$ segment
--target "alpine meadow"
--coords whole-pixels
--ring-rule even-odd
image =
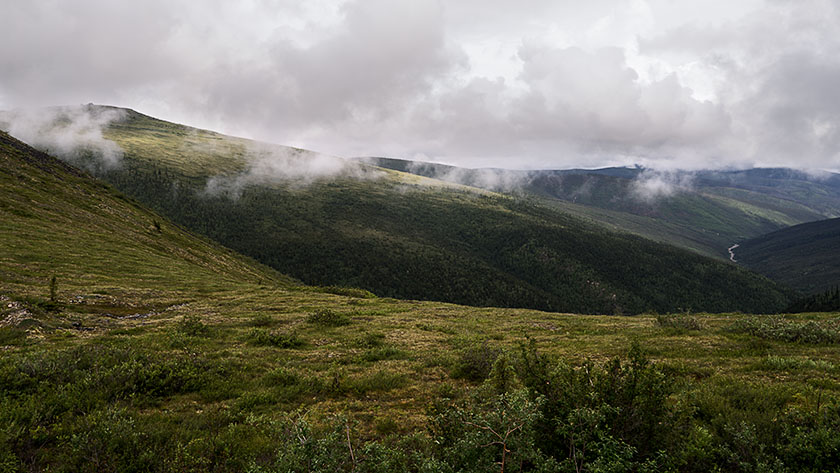
[[[328,0],[316,2],[111,2],[91,0],[69,3],[0,1],[0,39],[0,84],[0,472],[352,472],[356,473],[589,472],[840,472],[840,107],[835,88],[840,68],[840,7],[829,1],[668,2],[656,0],[590,2],[424,2],[417,0]]]

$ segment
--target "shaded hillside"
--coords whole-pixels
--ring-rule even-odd
[[[735,256],[738,262],[745,266],[792,287],[807,293],[827,291],[840,285],[840,218],[836,218],[798,225],[742,242],[735,252]]]
[[[296,149],[265,145],[172,124],[129,111],[124,119],[113,123],[105,134],[126,152],[120,166],[99,172],[108,182],[177,222],[305,282],[359,287],[390,297],[438,300],[481,306],[522,307],[590,313],[634,313],[648,310],[773,311],[786,305],[787,295],[768,281],[730,265],[636,237],[606,232],[602,228],[541,204],[339,160]],[[74,157],[81,166],[97,156]]]
[[[727,258],[726,248],[735,242],[799,223],[840,215],[840,176],[830,175],[819,177],[788,169],[756,169],[741,171],[708,171],[659,174],[637,168],[610,168],[591,170],[512,171],[495,169],[469,169],[437,164],[385,158],[371,158],[366,161],[392,169],[503,192],[534,195],[554,201],[561,201],[564,210],[608,226],[679,246],[710,256]]]
[[[192,235],[127,198],[113,188],[58,160],[33,149],[0,131],[0,266],[0,282],[5,288],[20,287],[29,290],[40,287],[43,295],[47,294],[48,281],[55,275],[60,288],[71,286],[121,291],[125,288],[172,288],[185,287],[206,288],[241,283],[263,283],[286,284],[290,280],[261,265],[203,238]]]

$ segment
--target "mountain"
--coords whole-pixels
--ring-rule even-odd
[[[683,247],[705,255],[723,259],[728,259],[727,248],[739,241],[793,225],[840,215],[840,175],[827,173],[819,177],[788,169],[757,169],[733,171],[710,171],[658,173],[640,168],[621,168],[524,171],[514,171],[495,169],[469,169],[437,164],[386,158],[364,158],[364,162],[424,176],[493,190],[538,196],[565,211],[620,230]]]
[[[117,111],[121,116],[103,129],[103,137],[116,143],[123,153],[119,163],[104,164],[95,148],[64,153],[65,159],[92,170],[116,188],[184,226],[309,284],[357,286],[388,297],[445,301],[480,306],[520,307],[587,313],[629,313],[684,310],[771,312],[786,306],[788,293],[765,279],[732,265],[630,235],[615,233],[540,202],[421,177],[287,147],[258,143],[162,121],[128,110],[89,106],[86,111],[94,116]],[[55,126],[61,128],[71,116],[59,113]]]
[[[55,276],[59,290],[66,293],[71,288],[82,288],[86,291],[112,294],[127,291],[157,291],[164,288],[190,288],[200,290],[260,283],[287,286],[293,281],[272,270],[202,237],[190,233],[121,194],[112,187],[59,160],[34,149],[0,131],[0,286],[8,290],[45,298],[50,280]]]
[[[595,465],[620,459],[622,465],[665,469],[697,464],[697,471],[764,465],[767,457],[781,468],[798,469],[805,458],[833,459],[837,426],[825,421],[840,397],[836,383],[813,386],[840,367],[836,321],[832,314],[769,317],[738,314],[682,314],[627,317],[551,313],[519,309],[482,308],[383,298],[344,288],[309,288],[182,228],[87,173],[0,134],[0,471],[96,472],[101,471],[311,471],[487,471],[498,466],[499,453],[487,428],[511,430],[510,460],[535,451],[549,468],[580,461],[563,447],[581,429],[579,411],[594,412],[595,439],[610,438],[606,449],[595,448],[588,461]],[[225,153],[212,153],[185,159],[164,145],[175,134],[221,148],[237,140],[181,127],[158,125],[144,131],[139,125],[131,140],[172,158],[173,166],[140,168],[128,152],[106,165],[89,149],[65,154],[64,158],[112,177],[130,169],[170,183],[165,195],[194,195],[190,182],[207,184],[201,168]],[[666,274],[676,278],[690,271],[734,285],[725,297],[775,297],[767,281],[728,265],[657,245],[664,263],[686,266]],[[507,214],[552,218],[556,210],[513,201],[488,193],[387,173],[386,179],[450,190],[470,203],[487,199],[497,225],[523,223],[499,218]],[[566,223],[594,243],[573,249],[580,254],[598,250],[598,242],[616,241],[615,253],[637,249],[638,278],[647,279],[648,243],[636,238],[598,240],[602,227],[588,227],[571,218]],[[307,188],[217,180],[215,190],[235,205],[247,200],[255,188],[279,189],[299,206]],[[348,186],[366,183],[357,179],[321,182],[323,192],[343,192],[345,201],[367,196]],[[732,467],[732,451],[769,452]],[[428,189],[443,207],[467,205]],[[702,450],[692,432],[703,432]],[[705,290],[727,290],[706,282]],[[461,220],[476,215],[463,209]]]
[[[828,291],[840,285],[840,217],[797,225],[744,241],[734,251],[735,259],[742,265],[806,293],[812,293]]]

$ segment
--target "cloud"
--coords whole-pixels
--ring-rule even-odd
[[[17,46],[0,50],[0,108],[95,102],[116,104],[181,123],[342,156],[428,156],[437,161],[473,167],[538,168],[591,167],[639,163],[656,168],[746,167],[768,165],[838,169],[840,106],[835,88],[840,74],[840,7],[832,0],[746,0],[737,3],[715,0],[695,4],[665,0],[557,2],[547,0],[505,1],[338,0],[225,2],[149,1],[139,5],[90,0],[69,3],[35,0],[9,4],[0,20],[0,42]]]
[[[684,172],[660,171],[645,169],[632,181],[630,188],[630,196],[639,200],[650,203],[659,199],[672,196],[678,193],[689,192],[693,190],[693,184],[694,174]]]
[[[253,143],[245,149],[245,158],[248,163],[244,171],[234,175],[210,177],[203,192],[208,195],[225,195],[235,199],[239,198],[246,187],[251,186],[282,185],[293,188],[301,188],[315,183],[342,178],[363,179],[374,179],[380,175],[379,171],[360,163],[336,157],[294,148],[258,143]]]
[[[4,128],[9,134],[43,151],[84,168],[93,173],[120,167],[124,151],[114,142],[104,138],[102,132],[107,125],[124,117],[123,110],[91,106],[75,106],[14,110],[0,114],[0,127]]]
[[[526,173],[501,169],[482,168],[476,169],[442,166],[420,161],[411,161],[406,168],[408,172],[425,176],[442,181],[482,189],[499,192],[515,192],[520,190],[530,182],[530,176]]]

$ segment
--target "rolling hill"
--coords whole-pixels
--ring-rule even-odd
[[[127,198],[110,186],[59,160],[35,150],[0,131],[0,249],[0,283],[6,288],[41,288],[41,296],[47,294],[48,281],[55,275],[60,288],[81,287],[106,291],[124,288],[152,290],[164,287],[187,287],[208,288],[247,283],[292,284],[291,279],[202,237],[192,234]]]
[[[650,310],[663,312],[681,310],[772,312],[785,306],[789,294],[769,281],[731,265],[630,235],[613,233],[540,202],[433,180],[291,148],[256,143],[158,120],[127,109],[102,132],[125,152],[118,166],[102,166],[96,152],[75,152],[65,157],[78,165],[94,170],[101,178],[174,221],[309,284],[353,286],[368,289],[382,296],[446,301],[479,306],[520,307],[590,313],[635,313]],[[94,114],[118,109],[87,107]]]
[[[739,241],[793,225],[840,215],[840,176],[832,174],[816,176],[788,169],[756,169],[736,171],[712,171],[657,173],[638,168],[622,168],[522,171],[491,169],[471,169],[428,163],[386,158],[365,158],[361,161],[392,169],[498,191],[538,196],[563,210],[618,230],[628,231],[654,240],[667,242],[709,256],[724,259],[729,258],[726,249]]]
[[[736,260],[741,264],[773,279],[809,294],[827,291],[840,285],[840,217],[797,225],[744,241],[734,250]]]
[[[510,464],[596,468],[619,461],[621,469],[669,471],[756,470],[771,463],[781,469],[800,470],[805,457],[816,472],[837,464],[837,407],[840,385],[832,379],[840,370],[836,314],[767,317],[738,314],[682,314],[629,317],[549,313],[522,309],[481,308],[375,297],[358,290],[304,287],[264,266],[187,231],[91,176],[0,133],[0,454],[0,471],[98,472],[103,471],[181,472],[186,471],[489,471],[498,469],[499,452],[488,430],[510,429]],[[581,423],[594,434],[585,462],[565,448],[581,431]],[[709,274],[736,284],[750,280],[734,267],[723,273],[713,261]],[[55,298],[50,292],[51,277],[56,275]],[[240,188],[239,203],[252,191]],[[454,187],[474,199],[477,193]],[[732,451],[747,452],[733,461]]]

